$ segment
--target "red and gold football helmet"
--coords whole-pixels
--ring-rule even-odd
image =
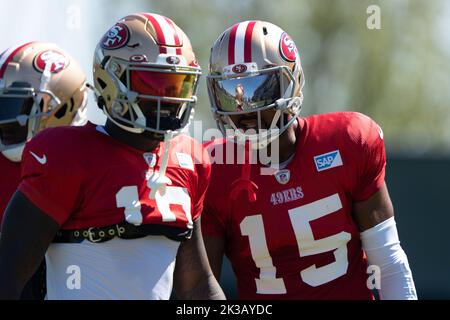
[[[235,135],[240,135],[249,140],[254,148],[263,148],[285,131],[295,120],[301,110],[303,97],[302,90],[305,81],[299,53],[295,44],[288,34],[272,23],[261,21],[245,21],[234,25],[221,34],[214,44],[211,50],[209,72],[207,78],[208,90],[212,110],[219,127],[225,135],[227,128],[235,129]],[[254,114],[257,120],[258,127],[255,134],[246,134],[239,130],[238,125],[233,121],[231,115]],[[263,129],[261,122],[261,110],[275,109],[274,115],[268,128]],[[284,114],[292,114],[288,121]]]
[[[137,13],[125,17],[112,26],[101,39],[95,51],[94,64],[94,80],[99,105],[110,120],[123,129],[134,133],[151,132],[161,136],[168,132],[176,133],[182,130],[190,121],[193,117],[198,80],[201,70],[197,62],[188,37],[171,19],[157,14],[149,13]]]
[[[87,96],[86,77],[78,63],[66,52],[53,43],[39,42],[30,42],[21,45],[10,47],[0,55],[0,151],[8,158],[13,161],[20,161],[25,142],[33,137],[41,130],[45,128],[78,123],[83,121],[82,116],[86,110]]]

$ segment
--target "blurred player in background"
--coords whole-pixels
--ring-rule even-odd
[[[186,135],[178,135],[192,119],[198,78],[201,72],[188,37],[170,18],[150,13],[140,13],[127,16],[111,27],[101,39],[95,51],[93,72],[98,104],[108,117],[105,127],[89,123],[82,127],[48,128],[27,144],[24,152],[22,180],[5,213],[0,250],[0,298],[17,298],[24,284],[46,252],[48,299],[169,299],[173,285],[179,299],[223,299],[224,295],[209,266],[201,234],[200,221],[204,197],[209,180],[210,164],[194,160],[195,141]]]
[[[77,62],[63,50],[54,44],[43,42],[31,42],[8,48],[0,56],[0,170],[1,174],[0,187],[0,225],[7,204],[19,184],[22,155],[26,143],[40,131],[46,128],[74,124],[81,124],[86,110],[87,92],[85,83],[86,78]],[[22,298],[27,299],[41,299],[45,293],[45,271],[43,263],[38,271],[24,291]]]
[[[374,299],[368,284],[367,264],[378,266],[381,279],[380,299],[417,299],[415,288],[407,258],[400,245],[392,205],[384,179],[386,160],[382,129],[368,117],[355,112],[339,112],[299,118],[303,97],[302,90],[305,80],[298,51],[292,39],[280,28],[270,23],[261,21],[247,21],[236,24],[227,30],[216,40],[211,51],[208,87],[213,113],[223,133],[228,128],[237,130],[234,137],[207,143],[213,159],[221,152],[228,152],[228,145],[246,139],[248,148],[245,164],[236,164],[237,155],[234,164],[213,164],[210,186],[206,197],[202,225],[206,249],[214,274],[220,279],[223,253],[229,258],[237,278],[238,296],[242,299]],[[246,104],[237,104],[237,86],[245,93]],[[273,159],[266,167],[260,163],[262,150]],[[258,162],[251,164],[252,150],[258,150]],[[276,142],[279,149],[271,148]]]

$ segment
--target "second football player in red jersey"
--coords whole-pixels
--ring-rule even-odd
[[[220,128],[225,132],[227,128],[235,129],[235,137],[207,143],[214,162],[210,185],[206,198],[202,224],[206,248],[214,274],[219,278],[224,253],[229,258],[237,278],[238,296],[243,299],[374,299],[367,282],[368,278],[367,270],[368,264],[376,266],[381,282],[381,299],[417,299],[407,258],[399,243],[391,201],[384,181],[386,158],[381,128],[369,118],[359,113],[344,112],[318,115],[304,118],[299,117],[302,103],[302,88],[305,80],[296,46],[287,33],[271,23],[260,21],[246,21],[232,26],[217,39],[211,51],[208,87],[212,108]],[[247,139],[252,149],[259,149],[258,162],[254,163],[247,158],[245,164],[239,164],[236,149],[234,155],[226,155],[234,148],[235,140]],[[262,166],[262,154],[268,154],[267,149],[272,151],[270,166]],[[240,88],[241,96],[237,97],[236,88]]]
[[[2,176],[0,186],[0,227],[1,225],[1,221],[3,217],[3,213],[11,197],[16,190],[20,180],[20,173],[21,167],[20,162],[12,161],[8,158],[2,153],[0,153],[0,167],[2,172]]]
[[[48,299],[168,299],[174,285],[178,299],[212,299],[225,298],[210,269],[202,240],[199,219],[210,174],[210,164],[196,160],[194,139],[178,134],[191,120],[196,99],[195,94],[200,70],[189,40],[182,30],[170,19],[157,14],[139,13],[123,18],[110,28],[97,45],[94,58],[94,78],[99,107],[109,116],[105,126],[96,126],[90,123],[82,127],[63,127],[44,130],[27,145],[24,151],[21,183],[5,213],[0,250],[0,298],[16,298],[25,282],[46,251]]]
[[[5,208],[20,182],[21,162],[25,143],[45,128],[72,124],[79,125],[83,123],[87,100],[87,88],[85,84],[85,75],[77,62],[66,52],[52,43],[33,41],[8,48],[0,56],[0,170],[1,174],[0,185],[0,228]],[[22,299],[43,299],[45,295],[45,263],[39,270],[25,288],[22,294]]]
[[[25,143],[33,137],[40,131],[46,128],[74,124],[82,124],[87,102],[87,88],[85,84],[85,75],[77,62],[70,55],[54,44],[43,42],[33,41],[8,48],[0,56],[0,167],[2,174],[0,185],[0,225],[7,203],[18,186],[20,179],[20,164]],[[44,70],[48,65],[48,71]]]

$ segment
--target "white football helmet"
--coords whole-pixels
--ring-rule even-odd
[[[211,50],[209,72],[207,77],[208,91],[212,110],[219,127],[225,135],[227,127],[233,129],[236,135],[250,141],[253,148],[263,148],[279,136],[295,121],[301,110],[303,96],[302,91],[305,81],[299,53],[295,44],[288,34],[272,23],[261,21],[245,21],[234,25],[221,34],[214,44]],[[232,115],[242,115],[245,114],[256,114],[258,127],[255,134],[244,133],[232,119]],[[274,108],[275,112],[269,127],[264,129],[261,123],[261,111]],[[288,121],[284,114],[294,115]]]

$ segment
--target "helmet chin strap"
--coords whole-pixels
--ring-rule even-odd
[[[277,110],[272,120],[272,122],[267,132],[266,132],[261,136],[260,134],[257,138],[256,142],[251,144],[252,149],[261,149],[265,148],[274,140],[281,134],[280,131],[281,129],[277,127],[277,123],[281,116],[282,111],[281,110]],[[273,130],[276,130],[277,134],[274,134]]]
[[[300,114],[302,103],[302,96],[298,97],[294,97],[289,99],[280,99],[278,103],[279,105],[273,118],[270,127],[264,133],[251,136],[246,135],[240,132],[232,120],[227,116],[228,120],[228,124],[234,129],[235,129],[236,135],[240,137],[243,141],[248,140],[250,144],[250,148],[253,150],[259,150],[265,148],[276,139],[281,136],[286,129],[294,122],[296,117]],[[288,112],[295,116],[287,123],[282,122],[281,126],[282,127],[278,128],[277,124],[279,120],[284,112]],[[258,113],[258,127],[261,131],[260,119],[260,115]]]
[[[146,119],[140,108],[138,104],[134,102],[130,103],[130,106],[137,116],[137,118],[135,121],[137,124],[143,127],[147,126],[146,125]],[[143,130],[142,132],[145,130],[143,129],[141,130]]]
[[[132,128],[121,124],[112,117],[106,110],[106,106],[104,104],[103,109],[103,111],[104,113],[110,121],[122,129],[129,132],[139,134],[145,131],[143,130],[145,129],[137,128]]]
[[[164,146],[163,153],[159,170],[155,170],[148,180],[147,185],[150,189],[150,193],[149,195],[150,199],[155,199],[157,194],[164,195],[166,190],[166,184],[172,184],[172,181],[165,175],[168,163],[169,155],[170,142],[173,136],[173,132],[169,132],[164,134]]]

